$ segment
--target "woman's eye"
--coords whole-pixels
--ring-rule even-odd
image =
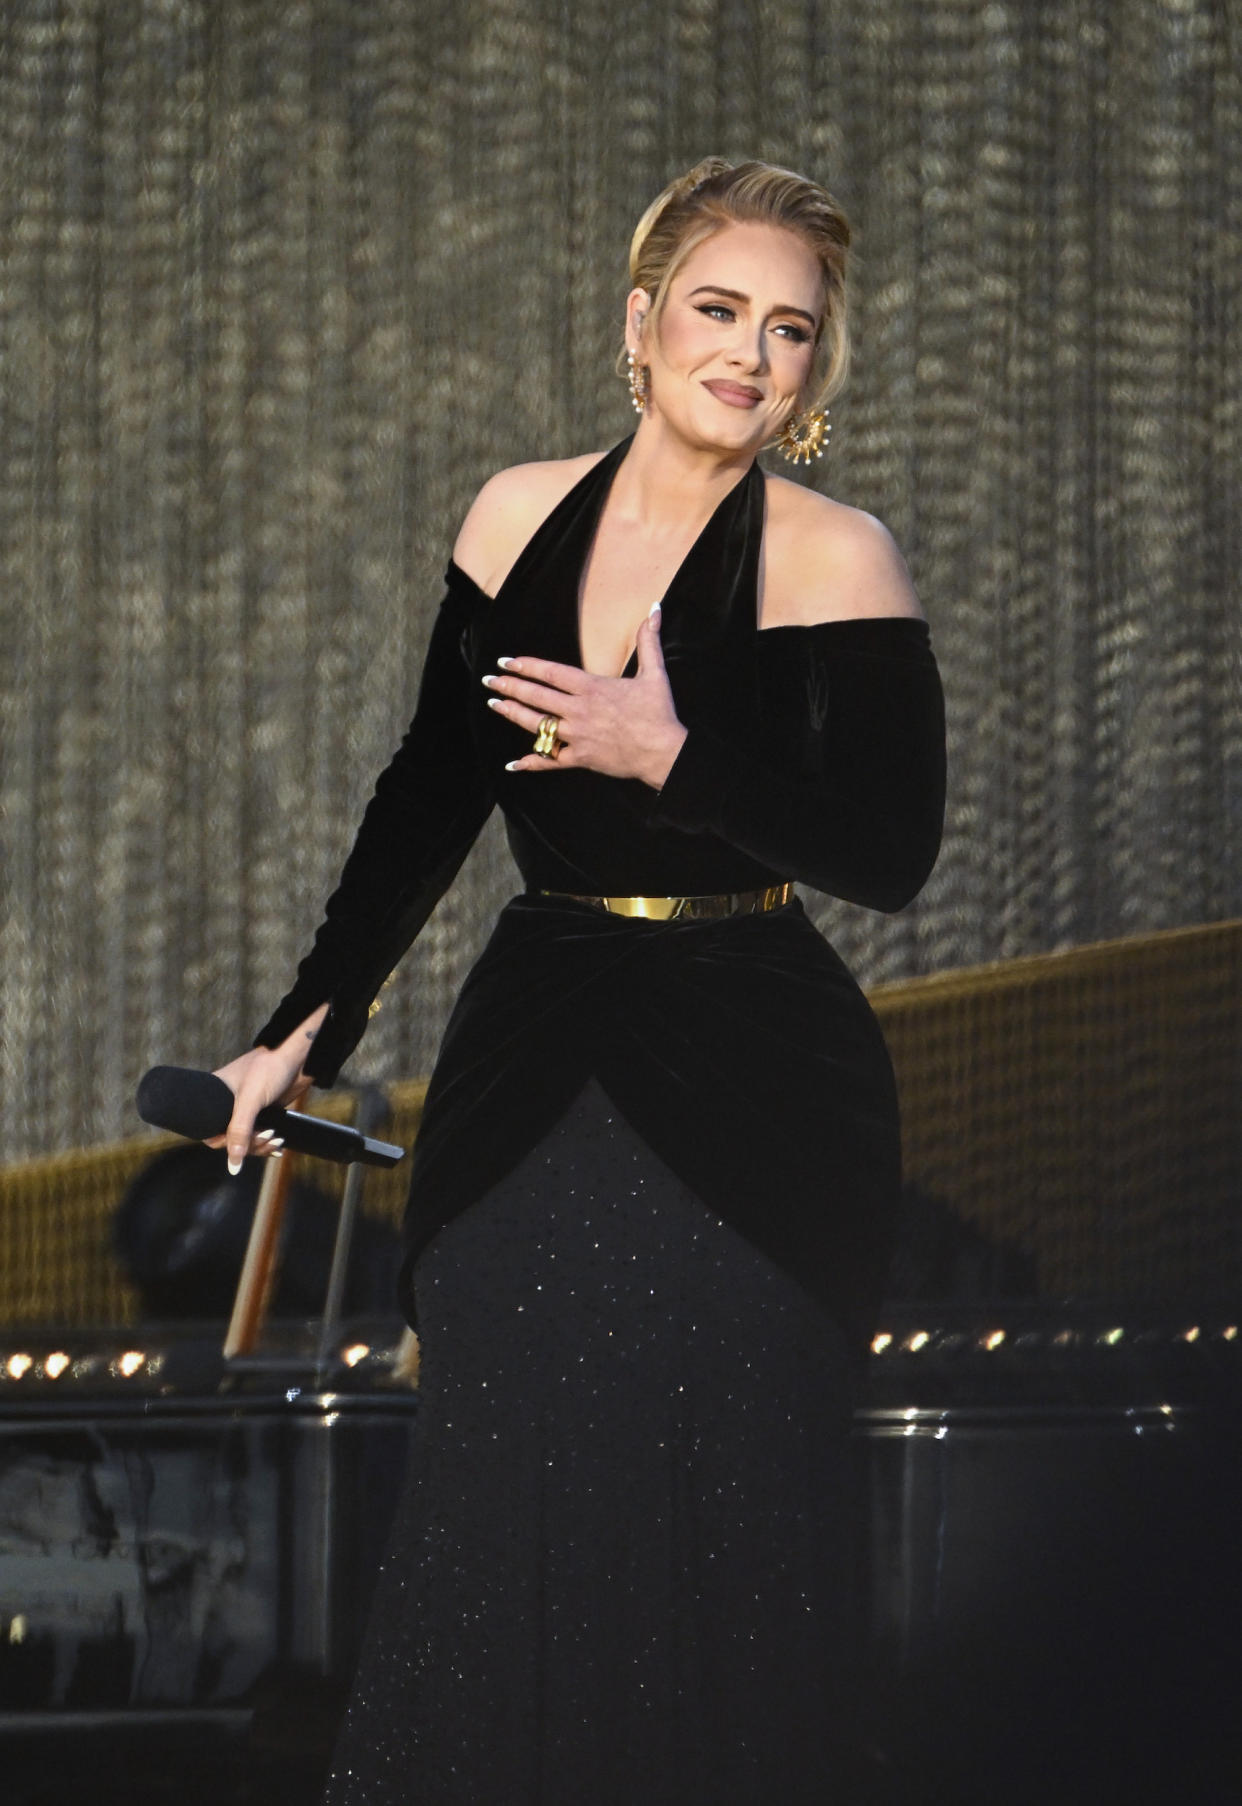
[[[794,343],[801,344],[809,342],[812,335],[808,330],[793,322],[778,322],[772,330]],[[697,311],[709,317],[725,322],[733,322],[737,317],[734,309],[725,303],[697,303]]]

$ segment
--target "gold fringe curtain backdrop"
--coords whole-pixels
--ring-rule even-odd
[[[818,918],[865,982],[1242,914],[1242,710],[1237,626],[1242,130],[1237,11],[1214,0],[1047,0],[1041,7],[960,0],[631,0],[463,0],[10,0],[0,8],[0,743],[4,849],[0,897],[0,1159],[126,1132],[135,1077],[156,1059],[214,1065],[248,1043],[304,948],[374,778],[404,728],[447,551],[473,491],[498,466],[613,442],[633,421],[613,369],[632,220],[668,176],[707,152],[770,157],[828,180],[858,225],[858,366],[817,481],[891,525],[923,593],[949,690],[953,784],[945,853],[922,899],[895,919],[820,901]],[[355,1064],[375,1076],[427,1070],[452,993],[515,879],[493,827],[400,972]]]

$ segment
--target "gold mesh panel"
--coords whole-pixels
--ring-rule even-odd
[[[991,1235],[1014,1241],[1036,1258],[1040,1292],[1051,1297],[1085,1292],[1152,1299],[1235,1294],[1242,1278],[1242,925],[1237,922],[1110,943],[880,987],[870,993],[892,1052],[900,1088],[906,1173]]]

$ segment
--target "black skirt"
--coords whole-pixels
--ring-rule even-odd
[[[407,1494],[392,1535],[327,1798],[334,1806],[784,1806],[820,1806],[852,1799],[855,1645],[850,1355],[846,1335],[799,1284],[710,1209],[660,1162],[592,1079],[566,1115],[504,1180],[437,1232],[413,1270],[423,1359]]]

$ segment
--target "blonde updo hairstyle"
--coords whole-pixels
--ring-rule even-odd
[[[763,223],[792,231],[808,246],[819,264],[824,284],[824,306],[815,341],[815,358],[802,407],[823,408],[843,387],[849,372],[850,350],[847,315],[847,260],[852,231],[841,207],[823,187],[793,172],[755,160],[732,165],[720,157],[709,157],[670,184],[645,210],[632,237],[629,258],[631,286],[645,289],[652,298],[647,322],[657,331],[672,280],[695,248],[724,226],[736,223]]]

